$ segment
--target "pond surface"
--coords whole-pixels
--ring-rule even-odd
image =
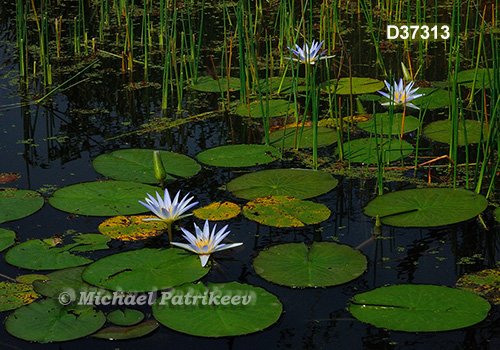
[[[500,347],[500,313],[494,305],[488,317],[476,325],[455,331],[414,333],[385,330],[356,320],[347,309],[353,295],[387,285],[406,284],[429,284],[453,287],[461,275],[498,266],[498,226],[490,209],[483,216],[487,231],[476,217],[463,223],[433,228],[402,228],[383,225],[381,233],[374,239],[375,220],[363,214],[363,209],[377,194],[376,172],[359,165],[361,175],[347,176],[333,175],[340,183],[327,193],[311,200],[325,205],[333,212],[328,219],[318,224],[295,228],[280,228],[261,225],[240,215],[217,226],[229,225],[228,242],[244,242],[241,247],[213,254],[212,269],[201,281],[216,283],[235,281],[260,287],[277,296],[283,305],[283,313],[277,322],[262,331],[243,336],[214,338],[195,337],[174,331],[162,326],[143,338],[114,342],[89,337],[55,344],[33,344],[12,336],[0,327],[2,348],[88,349],[183,348],[252,349],[258,348],[295,349],[495,349]],[[228,110],[175,127],[143,132],[145,123],[163,118],[181,119],[223,109],[219,93],[200,92],[185,88],[181,113],[176,113],[176,98],[171,97],[168,109],[162,112],[162,70],[154,67],[149,72],[149,87],[145,82],[141,66],[137,63],[135,72],[121,71],[121,60],[104,54],[70,56],[70,39],[65,43],[67,57],[53,60],[55,87],[97,59],[97,64],[41,103],[34,103],[52,89],[44,89],[43,77],[31,78],[27,86],[20,84],[14,20],[15,5],[0,8],[0,173],[18,173],[20,179],[0,186],[34,190],[49,198],[55,190],[69,185],[105,179],[93,169],[92,162],[97,156],[120,149],[139,148],[173,151],[194,158],[200,151],[227,144],[261,143],[263,132],[260,123],[235,115],[232,103]],[[366,272],[353,281],[333,287],[300,289],[276,285],[261,278],[252,267],[253,260],[262,250],[281,243],[339,242],[360,250],[367,257],[368,265]],[[256,167],[234,169],[206,166],[195,176],[168,184],[169,193],[190,192],[202,206],[218,201],[231,201],[243,207],[247,201],[233,195],[224,188],[229,181],[249,172],[266,169],[311,167],[292,152],[287,152],[282,160]],[[42,209],[28,217],[0,224],[0,228],[16,231],[18,242],[48,238],[74,231],[82,233],[98,233],[98,227],[107,217],[80,216],[55,209],[46,201]],[[353,75],[384,80],[365,24],[357,19],[358,13],[344,12],[341,23],[352,60]],[[220,51],[210,49],[219,46],[222,39],[215,31],[221,28],[220,7],[207,7],[204,44],[201,55],[200,75],[208,75],[212,53],[220,70]],[[167,233],[161,236],[135,242],[110,241],[110,250],[85,254],[95,260],[115,253],[144,248],[168,248]],[[443,42],[438,42],[427,52],[430,62],[422,79],[443,81],[446,76],[447,56]],[[384,192],[414,188],[413,170],[397,173],[408,177],[408,181],[385,181]],[[403,56],[401,46],[384,52],[385,65],[397,71]],[[448,148],[424,138],[420,147],[430,148],[423,155],[437,157],[448,153]],[[9,265],[1,258],[0,273],[11,278],[32,272]],[[123,29],[109,29],[102,49],[120,54],[119,45],[109,44],[115,31],[122,33]],[[273,21],[278,2],[271,2],[266,9],[269,13],[261,25]],[[93,4],[88,7],[87,27],[93,36],[97,30],[90,25],[97,6]],[[335,145],[319,149],[320,157],[332,157],[336,163]],[[204,221],[190,217],[177,222],[180,226],[191,229],[193,221],[201,225]],[[154,64],[162,66],[162,54],[157,48],[150,53]],[[430,112],[427,121],[442,119],[447,109]],[[433,173],[433,180],[447,184],[445,171]],[[153,319],[151,307],[136,307],[145,313],[147,319]],[[440,9],[440,22],[447,23],[450,13]],[[418,172],[421,187],[427,176],[427,170]],[[62,6],[61,13],[74,11],[74,4]],[[411,133],[404,138],[414,145],[417,133]],[[183,241],[179,227],[174,226],[176,241]],[[230,98],[235,105],[239,100],[239,94],[232,92]],[[103,312],[113,311],[113,307],[102,307]],[[372,110],[372,103],[365,103],[366,108]],[[4,319],[12,312],[2,312]],[[358,130],[350,136],[364,134]],[[377,104],[379,113],[385,110]],[[78,64],[79,69],[69,70]],[[343,77],[348,73],[344,66]]]

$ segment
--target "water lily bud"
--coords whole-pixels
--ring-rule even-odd
[[[167,174],[162,161],[159,151],[154,151],[154,171],[155,177],[158,181],[163,188],[163,183],[165,179]]]
[[[402,70],[405,81],[412,81],[413,79],[410,73],[406,67],[403,62],[401,62]]]

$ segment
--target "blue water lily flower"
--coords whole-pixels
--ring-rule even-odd
[[[208,220],[206,220],[202,231],[195,223],[194,225],[196,236],[195,236],[190,232],[183,228],[181,228],[184,233],[183,237],[189,242],[189,244],[173,242],[171,244],[191,251],[199,255],[201,261],[201,265],[204,266],[207,264],[210,254],[223,250],[233,248],[242,245],[243,243],[222,244],[220,243],[231,231],[226,231],[228,227],[228,224],[216,233],[216,223],[211,232]]]
[[[389,91],[389,94],[381,91],[378,91],[381,95],[389,99],[389,102],[381,103],[381,105],[386,106],[392,104],[398,106],[405,105],[412,108],[419,109],[417,106],[408,102],[425,95],[423,94],[415,94],[419,88],[412,89],[415,81],[412,81],[405,87],[403,83],[403,79],[400,80],[398,85],[395,81],[393,88],[387,81],[383,81]]]
[[[164,199],[161,198],[160,194],[156,191],[156,199],[148,193],[148,198],[145,199],[146,203],[139,200],[139,202],[154,213],[158,218],[147,218],[142,221],[164,221],[170,224],[175,221],[193,214],[181,215],[197,204],[199,202],[190,203],[194,197],[187,198],[189,193],[179,201],[180,191],[177,194],[173,200],[171,200],[168,190],[165,188]]]
[[[295,43],[296,49],[291,49],[293,48],[288,47],[297,58],[291,57],[284,57],[288,59],[306,64],[314,65],[318,60],[330,58],[335,56],[322,56],[327,50],[320,51],[321,47],[325,41],[319,43],[314,39],[310,48],[306,42],[302,48]]]

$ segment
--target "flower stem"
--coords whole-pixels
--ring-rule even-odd
[[[169,241],[169,242],[172,247],[171,242],[173,241],[172,228],[172,222],[167,222],[168,233]]]

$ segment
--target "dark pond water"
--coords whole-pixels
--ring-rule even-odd
[[[500,314],[495,306],[485,321],[465,329],[435,333],[412,333],[389,331],[359,322],[347,310],[349,300],[356,294],[389,284],[430,284],[453,286],[462,274],[497,266],[500,256],[498,252],[498,227],[489,211],[485,216],[488,231],[475,219],[459,224],[436,228],[415,229],[383,227],[383,239],[373,240],[374,219],[363,215],[363,207],[376,196],[376,182],[373,177],[361,178],[336,177],[341,181],[335,189],[314,199],[332,210],[332,217],[318,225],[287,229],[264,226],[239,216],[229,221],[231,241],[244,243],[242,247],[217,254],[214,267],[202,281],[213,282],[237,281],[261,287],[276,295],[283,304],[284,311],[277,323],[262,331],[249,335],[216,339],[195,337],[176,332],[162,326],[153,333],[140,339],[116,342],[88,338],[57,344],[31,344],[10,335],[0,326],[0,346],[4,349],[118,349],[153,348],[284,349],[500,349]],[[32,100],[44,94],[40,80],[29,83],[29,95],[22,91],[18,82],[18,66],[12,6],[1,4],[0,12],[0,173],[13,172],[21,175],[20,180],[2,186],[36,190],[48,198],[56,188],[104,178],[92,168],[92,162],[98,155],[125,148],[144,148],[170,150],[193,157],[203,150],[231,142],[242,143],[260,139],[260,130],[244,125],[241,118],[231,113],[188,124],[159,133],[134,134],[142,124],[153,118],[161,117],[161,90],[156,88],[126,89],[132,83],[142,81],[142,73],[120,73],[120,60],[103,56],[89,75],[76,80],[77,84],[55,94],[52,102],[35,105]],[[277,243],[333,241],[359,248],[368,258],[368,269],[361,277],[343,285],[321,289],[293,289],[272,284],[259,277],[252,268],[252,259],[264,249]],[[70,215],[45,204],[41,210],[28,217],[0,225],[16,232],[19,242],[37,238],[46,238],[72,230],[84,233],[96,233],[98,225],[106,218]],[[234,197],[221,186],[245,172],[268,168],[305,167],[295,160],[283,160],[258,168],[235,170],[205,167],[195,177],[173,183],[168,189],[190,191],[202,205],[227,200],[244,206],[245,201]],[[350,50],[356,75],[383,79],[375,63],[375,56],[364,28],[347,15],[345,42],[352,44]],[[218,95],[185,90],[184,117],[219,108]],[[110,251],[90,254],[92,258],[144,247],[167,247],[168,241],[165,236],[140,243],[112,242]],[[424,77],[429,80],[444,80],[444,44],[436,44],[428,58],[432,61]],[[0,261],[0,273],[12,277],[31,272],[8,265],[2,257]],[[397,69],[401,55],[397,48],[392,52],[385,52],[386,64]],[[90,62],[89,58],[70,57],[53,63],[61,70],[79,61]],[[221,43],[211,36],[220,23],[206,24],[207,42]],[[385,183],[388,190],[415,187],[407,182]],[[161,70],[152,70],[151,81],[161,84]],[[437,157],[447,151],[424,140],[424,146],[433,146]],[[332,148],[321,150],[322,155],[334,155]],[[185,219],[180,224],[191,228],[191,219]],[[151,308],[142,308],[151,319]],[[4,312],[0,317],[4,318],[11,312]],[[449,17],[443,13],[442,22]],[[439,118],[439,111],[431,118]]]

